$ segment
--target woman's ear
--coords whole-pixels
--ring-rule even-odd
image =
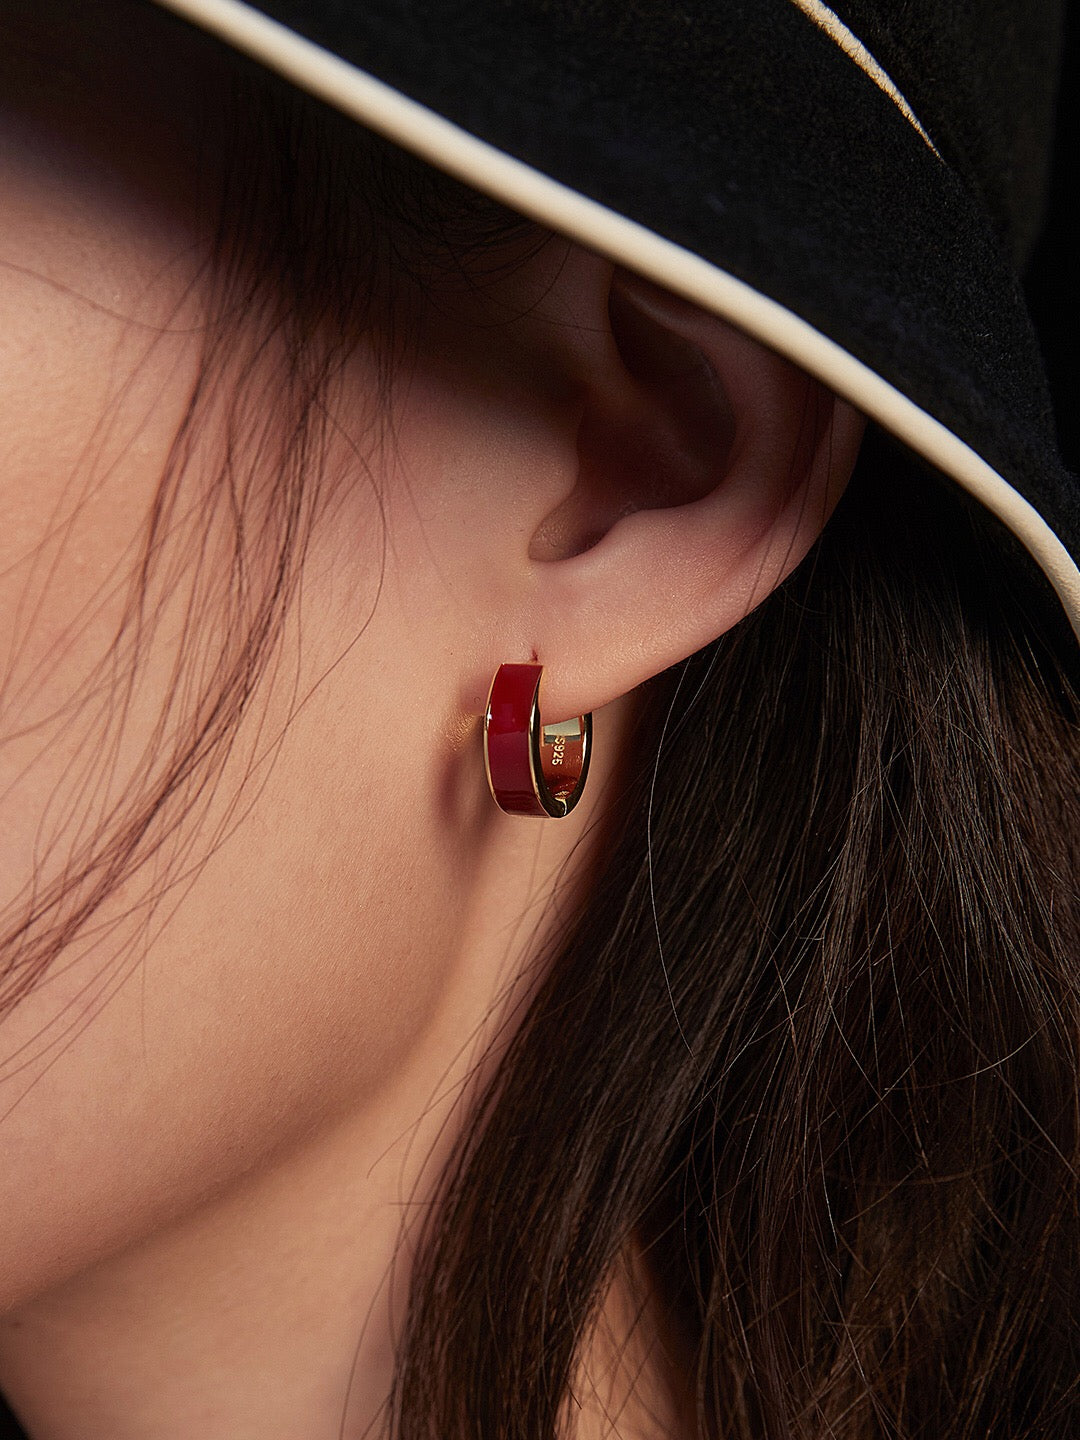
[[[799,369],[719,319],[624,271],[611,275],[607,306],[611,342],[607,373],[598,378],[581,417],[577,440],[577,472],[573,488],[542,520],[530,539],[528,554],[533,566],[528,633],[545,670],[545,714],[555,719],[597,708],[708,644],[758,605],[805,557],[842,493],[855,461],[865,421],[861,415]]]
[[[539,252],[508,288],[481,284],[483,317],[453,315],[429,353],[446,359],[410,390],[413,398],[438,395],[427,409],[429,444],[408,463],[410,489],[428,488],[423,548],[437,554],[441,579],[450,567],[474,617],[478,695],[502,661],[539,659],[544,665],[544,716],[552,722],[600,708],[714,640],[761,602],[799,563],[820,533],[852,471],[865,422],[857,412],[799,369],[718,318],[574,245]]]

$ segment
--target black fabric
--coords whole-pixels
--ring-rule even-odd
[[[1080,206],[1077,202],[1078,160],[1080,153],[1080,0],[1073,0],[1067,15],[1066,38],[1056,119],[1049,203],[1046,223],[1025,273],[1025,287],[1048,368],[1058,425],[1059,442],[1065,462],[1075,471],[1080,470],[1080,248]]]
[[[924,0],[847,0],[841,10],[887,70],[891,65],[945,158],[935,156],[890,98],[789,0],[431,0],[419,10],[410,0],[259,0],[262,9],[503,149],[743,278],[828,334],[964,439],[1041,511],[1075,556],[1080,554],[1080,486],[1060,465],[1042,364],[1012,259],[1025,249],[1042,202],[1045,143],[1059,25],[1059,0],[1027,6],[1009,31],[1010,57],[979,68],[1008,20],[1005,0],[970,0],[963,8]]]
[[[970,183],[1019,267],[1027,260],[1040,230],[1047,188],[1054,118],[1055,82],[1060,72],[1065,7],[1062,0],[966,0],[963,5],[923,0],[832,0],[832,7],[863,41],[902,91],[947,161]]]

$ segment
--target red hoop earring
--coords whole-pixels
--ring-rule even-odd
[[[489,693],[484,727],[485,767],[492,796],[501,809],[510,813],[558,818],[568,815],[580,798],[588,772],[591,749],[592,713],[551,725],[542,724],[539,712],[539,688],[544,666],[536,663],[503,663],[496,672]]]

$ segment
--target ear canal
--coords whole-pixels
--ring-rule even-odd
[[[735,415],[720,378],[702,348],[649,306],[641,304],[636,293],[616,272],[607,298],[611,365],[590,382],[577,437],[578,477],[573,491],[545,518],[532,537],[528,556],[534,560],[559,560],[580,554],[599,542],[617,520],[636,511],[672,507],[693,502],[713,490],[723,472],[735,437]]]

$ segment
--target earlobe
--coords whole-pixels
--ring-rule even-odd
[[[726,323],[636,277],[617,270],[610,279],[608,373],[592,377],[577,435],[578,472],[573,490],[538,526],[529,547],[533,584],[529,621],[537,652],[545,663],[549,713],[556,718],[598,708],[711,642],[761,602],[797,566],[821,531],[851,473],[863,428],[863,417],[809,376]]]

